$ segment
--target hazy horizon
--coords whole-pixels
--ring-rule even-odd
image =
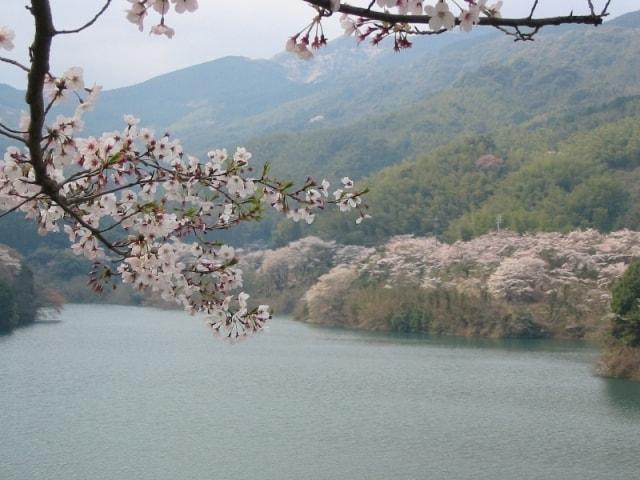
[[[124,0],[116,0],[112,6],[94,26],[78,36],[57,37],[52,52],[52,69],[59,72],[72,66],[84,67],[86,82],[99,84],[111,89],[133,85],[166,73],[228,56],[242,56],[255,59],[272,57],[281,52],[288,37],[306,25],[312,14],[311,9],[300,0],[274,0],[267,2],[252,0],[217,0],[215,5],[203,0],[197,13],[181,15],[170,14],[166,22],[176,29],[176,36],[171,40],[148,35],[148,30],[153,20],[147,17],[145,33],[141,33],[125,19],[124,9],[130,4]],[[4,7],[2,23],[16,30],[15,49],[6,56],[25,62],[32,29],[30,16],[22,1]],[[84,2],[81,6],[71,0],[58,0],[54,6],[54,17],[59,28],[72,28],[82,24],[96,12],[103,2]],[[539,15],[552,15],[565,14],[572,10],[577,14],[584,12],[586,2],[582,0],[552,1],[542,0],[538,8]],[[22,72],[8,65],[0,65],[1,82],[17,88],[24,88],[26,78]],[[528,15],[531,0],[506,0],[502,13],[512,16]],[[612,18],[640,8],[635,0],[614,0],[610,9]],[[342,35],[337,20],[330,19],[325,22],[325,29],[330,39],[334,40]],[[109,44],[110,54],[106,59],[101,50],[105,44]],[[134,58],[123,65],[122,58]]]

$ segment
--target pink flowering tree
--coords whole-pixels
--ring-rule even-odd
[[[0,208],[5,216],[18,210],[38,225],[41,233],[64,231],[74,252],[94,261],[89,283],[97,292],[120,281],[158,294],[165,300],[177,302],[190,312],[207,314],[213,330],[233,339],[261,329],[270,316],[268,306],[250,307],[247,294],[241,292],[242,274],[234,248],[216,241],[216,231],[259,219],[265,208],[275,209],[295,221],[313,222],[315,212],[333,205],[343,212],[356,211],[356,224],[367,218],[360,190],[346,177],[339,188],[331,191],[329,183],[309,178],[302,186],[270,176],[268,165],[252,167],[252,154],[239,146],[235,152],[212,148],[204,160],[185,153],[179,141],[164,133],[158,134],[140,124],[136,117],[125,113],[122,128],[96,137],[81,136],[84,115],[93,109],[102,88],[86,83],[80,66],[61,72],[51,72],[49,64],[53,42],[57,36],[77,34],[92,26],[112,4],[112,0],[99,3],[96,15],[78,28],[60,29],[54,20],[50,0],[30,0],[27,5],[36,25],[27,65],[4,55],[0,60],[24,71],[27,75],[26,108],[17,126],[0,122],[0,134],[14,142],[0,162]],[[533,2],[530,16],[519,20],[500,17],[501,2],[489,5],[486,0],[437,1],[430,6],[416,0],[381,0],[363,2],[363,6],[334,0],[305,0],[315,11],[310,24],[289,39],[286,48],[303,58],[311,57],[310,47],[321,47],[327,40],[322,32],[322,21],[338,12],[343,14],[340,21],[346,33],[378,43],[385,38],[394,37],[396,49],[408,47],[410,35],[440,34],[457,27],[468,32],[475,24],[498,28],[522,40],[528,40],[543,26],[567,23],[600,24],[607,13],[608,2],[600,12],[588,0],[586,15],[536,19],[534,15],[538,1]],[[146,18],[152,19],[151,33],[173,37],[169,15],[197,12],[198,0],[130,0],[126,18],[144,31]],[[0,51],[12,51],[15,32],[8,26],[0,26]],[[52,109],[62,104],[70,113],[53,115]]]

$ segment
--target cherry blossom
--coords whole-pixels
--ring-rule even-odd
[[[407,235],[395,237],[377,248],[352,247],[358,253],[347,257],[336,254],[350,247],[334,244],[306,253],[305,264],[312,264],[315,260],[322,268],[314,270],[317,280],[309,286],[302,302],[309,313],[310,320],[324,322],[323,314],[331,314],[330,319],[342,318],[342,312],[333,310],[344,303],[355,288],[344,285],[377,285],[387,288],[411,288],[454,291],[477,297],[488,297],[493,302],[526,311],[547,312],[559,307],[568,309],[566,313],[596,320],[606,313],[609,305],[611,284],[622,275],[629,263],[640,254],[640,233],[627,230],[603,234],[593,230],[585,230],[568,233],[541,233],[533,235],[521,235],[507,231],[485,235],[466,242],[443,243],[434,238]],[[278,250],[258,252],[264,266],[279,257],[286,266],[286,258],[296,258],[295,248],[293,244]],[[300,278],[286,274],[278,283],[280,291],[300,283]],[[337,253],[327,256],[326,250]],[[320,240],[304,239],[299,242]]]
[[[501,13],[500,11],[503,5],[503,1],[499,1],[493,4],[487,6],[487,0],[478,0],[477,4],[479,9],[484,12],[489,16],[496,17],[501,17]]]
[[[461,30],[468,32],[478,23],[480,16],[480,11],[479,7],[474,5],[470,5],[468,10],[464,10],[460,13],[459,20]]]
[[[0,26],[0,49],[11,50],[14,48],[13,42],[15,35],[14,31],[8,27],[4,26]]]
[[[172,38],[173,37],[175,33],[174,29],[168,26],[163,23],[159,23],[161,24],[156,25],[151,28],[151,33],[158,35],[164,35],[168,37],[168,38]]]
[[[171,0],[175,5],[175,9],[176,13],[184,13],[185,11],[190,12],[194,12],[198,7],[198,0]]]
[[[443,29],[448,30],[452,29],[455,25],[455,16],[450,12],[448,4],[443,0],[439,0],[435,6],[426,6],[425,11],[431,18],[429,25],[430,29],[434,31],[438,31]]]

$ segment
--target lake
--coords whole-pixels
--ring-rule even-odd
[[[629,480],[638,477],[640,469],[640,384],[602,379],[591,375],[596,348],[582,343],[555,341],[502,341],[431,338],[360,333],[314,327],[281,318],[273,320],[268,331],[233,346],[211,336],[202,320],[177,312],[145,308],[104,306],[69,306],[59,315],[60,323],[39,324],[0,338],[0,480],[45,480],[322,479],[475,479]]]

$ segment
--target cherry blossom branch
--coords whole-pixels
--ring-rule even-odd
[[[75,220],[79,224],[86,229],[107,248],[120,257],[125,258],[128,256],[128,251],[120,250],[117,247],[104,237],[100,230],[94,227],[84,220],[82,216],[68,206],[67,206],[65,201],[59,202],[54,199],[54,202]]]
[[[505,18],[493,16],[479,18],[478,25],[496,27],[517,27],[540,28],[547,26],[555,26],[565,24],[574,24],[601,25],[607,13],[606,7],[602,13],[576,16],[572,15],[541,18],[526,17],[522,18]],[[368,8],[358,7],[340,2],[338,12],[367,19],[380,21],[393,24],[429,24],[432,16],[424,15],[413,15],[393,13],[389,11],[379,11]],[[332,0],[303,0],[308,4],[318,7],[327,15],[332,12]],[[460,25],[460,20],[456,19],[456,24]]]
[[[127,184],[107,190],[105,190],[95,194],[71,199],[68,203],[70,205],[79,205],[90,202],[99,198],[110,194],[137,187],[141,187],[147,184],[161,183],[165,180],[159,179],[149,178],[151,179],[145,179],[133,182]]]

